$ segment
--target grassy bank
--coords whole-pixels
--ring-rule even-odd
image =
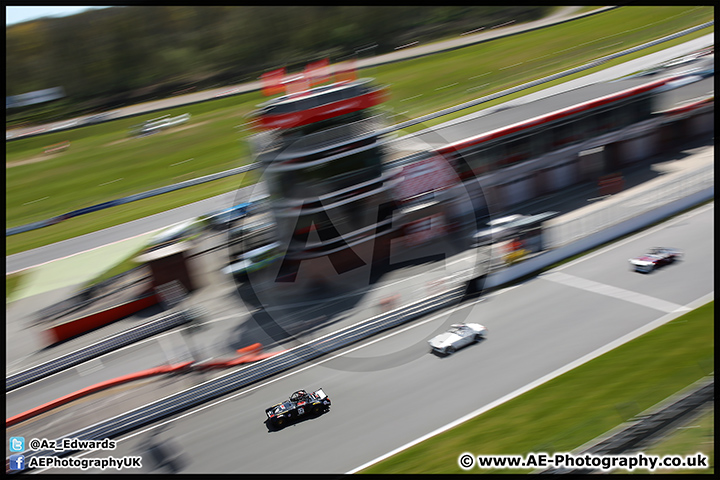
[[[19,272],[11,275],[6,275],[6,301],[10,298],[12,294],[19,286],[22,279],[23,273]]]
[[[448,431],[427,440],[366,469],[361,473],[463,473],[457,461],[460,454],[467,452],[477,455],[569,452],[601,435],[714,371],[714,305],[713,301],[532,390]],[[476,473],[529,473],[530,470],[486,470],[472,469]]]

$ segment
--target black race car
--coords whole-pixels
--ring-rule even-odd
[[[312,416],[316,416],[330,409],[331,402],[326,393],[321,388],[311,393],[301,390],[294,392],[290,397],[290,399],[270,407],[265,410],[269,422],[276,427],[283,427],[289,422],[299,417]]]

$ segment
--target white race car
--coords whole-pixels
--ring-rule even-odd
[[[432,351],[447,355],[451,354],[460,348],[469,344],[478,342],[487,336],[487,328],[477,323],[464,323],[460,324],[453,324],[448,331],[437,336],[428,341]]]

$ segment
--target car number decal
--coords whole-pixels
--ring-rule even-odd
[[[304,414],[304,408],[300,407],[299,409],[298,407],[298,413],[300,414]]]

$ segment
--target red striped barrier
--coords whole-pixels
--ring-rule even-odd
[[[247,363],[251,363],[268,358],[283,352],[279,351],[277,352],[273,352],[259,353],[249,354],[243,357],[237,359],[231,360],[227,362],[227,366],[229,367]]]

